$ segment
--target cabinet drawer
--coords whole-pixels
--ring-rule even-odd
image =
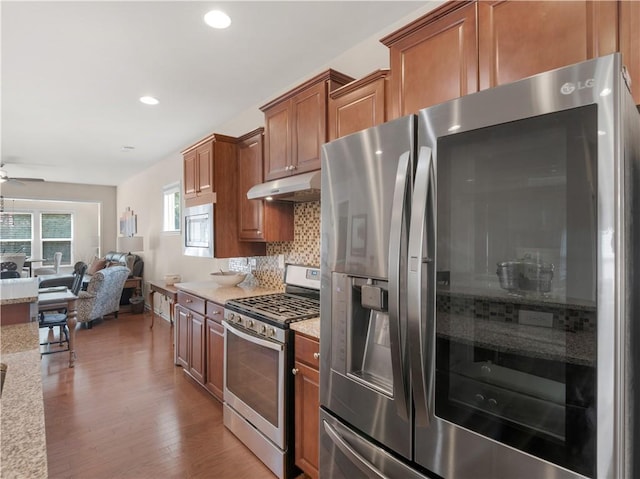
[[[296,332],[295,335],[294,345],[295,351],[295,359],[316,369],[319,369],[319,341],[305,337]]]
[[[211,319],[221,324],[222,320],[224,317],[224,307],[216,303],[210,301],[206,301],[206,314],[207,318]]]
[[[204,299],[182,291],[178,291],[178,303],[191,310],[198,313],[205,315],[205,301]]]

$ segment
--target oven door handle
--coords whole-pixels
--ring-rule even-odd
[[[229,331],[233,334],[241,338],[254,344],[272,349],[276,351],[283,351],[284,345],[265,339],[260,338],[246,333],[234,327],[225,321],[223,323],[224,328]]]

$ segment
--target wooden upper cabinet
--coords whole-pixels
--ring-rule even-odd
[[[386,122],[386,95],[389,73],[389,69],[382,69],[374,72],[361,79],[357,80],[337,89],[330,93],[329,104],[329,141],[333,140]]]
[[[266,252],[266,245],[258,243],[248,243],[239,240],[239,196],[238,139],[220,134],[212,134],[194,145],[183,151],[184,168],[185,207],[208,203],[214,203],[214,257],[220,258],[256,256],[264,256]],[[195,194],[188,191],[192,183],[195,183]],[[191,181],[192,176],[196,178],[195,182]]]
[[[196,182],[196,151],[194,149],[183,154],[183,158],[184,198],[186,199],[195,197],[197,193]]]
[[[215,201],[214,194],[214,160],[213,145],[214,139],[209,137],[183,151],[184,193],[185,203],[188,206]]]
[[[333,70],[327,70],[260,108],[265,113],[265,140],[264,177],[266,181],[315,170],[320,169],[320,146],[328,140],[327,127],[327,105],[330,92],[354,79]]]
[[[289,102],[284,102],[270,108],[265,111],[265,123],[268,134],[265,139],[265,155],[264,159],[265,181],[290,175],[288,169],[291,164],[291,118],[293,115],[291,106]]]
[[[328,92],[326,83],[322,82],[311,86],[292,98],[291,102],[294,121],[292,140],[292,159],[296,158],[292,163],[291,174],[297,174],[320,169],[320,146],[327,141],[327,110]]]
[[[576,1],[478,1],[479,55],[479,68],[480,90],[511,82],[536,74],[615,52],[617,48],[618,1]]]
[[[247,200],[247,192],[251,187],[264,181],[263,170],[263,146],[264,128],[259,128],[238,138],[238,182],[239,204],[238,208],[239,218],[239,238],[243,241],[259,241],[263,242],[286,241],[293,241],[294,237],[293,221],[294,217],[293,203],[271,202],[264,200]]]
[[[631,86],[634,100],[636,104],[640,105],[640,1],[621,1],[620,6],[619,37],[619,45],[623,63],[627,68],[632,81]]]
[[[478,91],[477,66],[478,62],[476,26],[477,3],[457,2],[449,2],[381,40],[390,50],[391,79],[390,84],[390,119],[414,113],[423,108]]]

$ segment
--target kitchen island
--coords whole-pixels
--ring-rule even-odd
[[[24,323],[34,320],[37,313],[38,289],[38,278],[12,278],[0,280],[0,322],[5,325]]]
[[[3,325],[0,329],[0,355],[2,363],[6,364],[7,368],[0,404],[0,478],[24,478],[35,479],[48,477],[44,410],[41,375],[41,364],[39,348],[39,330],[37,322],[28,322],[23,324]]]

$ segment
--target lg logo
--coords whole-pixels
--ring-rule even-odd
[[[560,90],[562,94],[567,95],[571,94],[577,90],[581,90],[587,88],[593,88],[595,81],[594,79],[588,79],[583,82],[571,83],[573,82],[568,82],[562,85]]]

